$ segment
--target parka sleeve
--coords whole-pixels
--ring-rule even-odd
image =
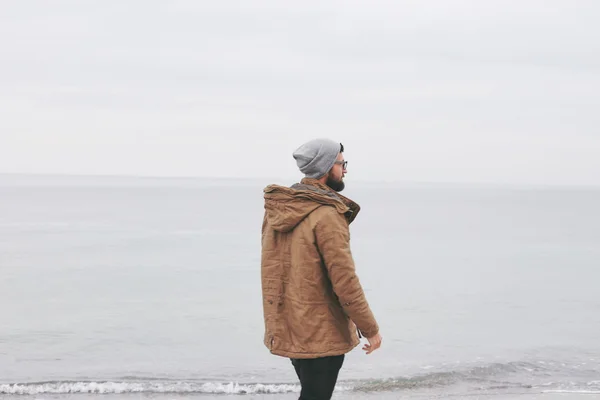
[[[365,337],[370,338],[376,335],[379,331],[379,327],[369,306],[361,284],[355,270],[355,266],[350,247],[349,227],[345,217],[332,207],[323,207],[318,221],[315,227],[315,236],[317,245],[322,257],[335,293],[338,297],[341,305],[346,313]]]

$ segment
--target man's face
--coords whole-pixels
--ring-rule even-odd
[[[336,192],[340,192],[344,190],[345,186],[343,179],[347,171],[344,167],[344,158],[343,153],[339,153],[336,162],[328,174],[328,178],[326,184]]]

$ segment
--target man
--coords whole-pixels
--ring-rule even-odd
[[[304,179],[290,187],[270,185],[264,189],[265,213],[262,229],[262,252],[261,271],[265,330],[264,343],[273,354],[290,358],[302,386],[300,400],[323,400],[331,398],[345,355],[359,344],[361,334],[369,341],[363,348],[368,354],[380,347],[381,341],[378,325],[371,311],[356,273],[349,243],[349,225],[356,217],[360,209],[359,205],[338,193],[343,190],[347,163],[343,156],[343,145],[327,139],[316,139],[303,144],[293,154],[300,171],[306,175]]]

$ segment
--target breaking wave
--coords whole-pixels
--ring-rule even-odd
[[[600,393],[600,381],[590,381],[580,380],[576,382],[559,380],[552,382],[547,381],[559,371],[552,364],[546,363],[510,362],[512,363],[497,363],[451,371],[432,371],[421,375],[384,379],[347,381],[338,382],[336,391],[357,391],[364,392],[397,391],[421,389],[432,389],[452,386],[458,384],[467,384],[470,390],[483,391],[499,391],[515,389],[544,393]],[[80,394],[125,394],[129,393],[184,394],[234,394],[239,395],[300,393],[299,384],[279,383],[253,383],[185,381],[163,380],[130,377],[109,381],[58,381],[0,384],[0,395]],[[599,372],[595,369],[587,372]]]
[[[54,382],[21,383],[9,384],[0,384],[0,394],[25,395],[52,394],[72,394],[76,393],[91,394],[114,394],[137,393],[155,393],[178,394],[194,393],[215,394],[271,394],[295,392],[300,392],[300,386],[291,384],[254,384],[220,383],[171,382],[123,382],[101,381],[96,382],[90,381],[58,381]]]

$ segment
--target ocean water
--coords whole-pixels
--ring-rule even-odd
[[[293,184],[285,181],[0,176],[0,397],[5,399],[178,398],[294,399],[298,397],[299,385],[289,360],[271,355],[262,344],[263,327],[260,286],[260,229],[263,215],[262,188],[268,183]],[[358,348],[346,356],[334,399],[425,398],[600,398],[600,189],[382,184],[355,183],[348,179],[345,193],[363,207],[352,227],[352,248],[359,275],[384,337],[382,348],[368,357]]]

